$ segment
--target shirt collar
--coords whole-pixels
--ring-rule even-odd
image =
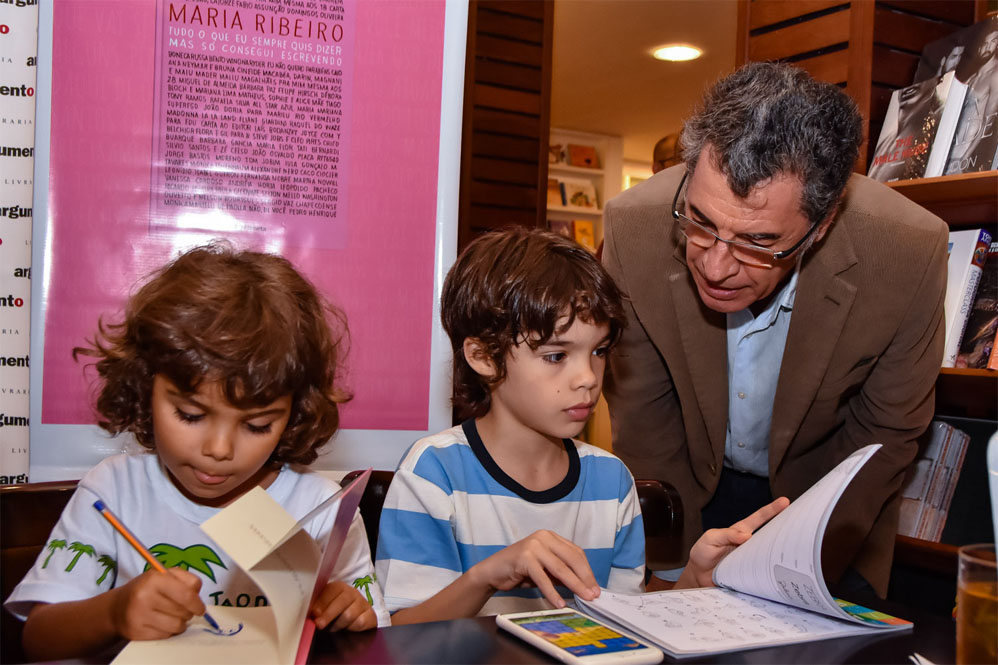
[[[748,325],[755,330],[764,329],[773,325],[780,311],[792,311],[795,301],[796,290],[799,274],[799,263],[780,290],[763,311],[756,318],[749,307],[727,315],[729,328],[738,328]]]

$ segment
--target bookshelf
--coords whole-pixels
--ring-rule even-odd
[[[953,229],[984,226],[994,232],[998,217],[998,171],[959,174],[932,178],[896,181],[886,185],[943,218]],[[937,383],[937,412],[943,415],[998,420],[998,371],[984,369],[942,368]]]
[[[968,173],[920,179],[895,181],[886,185],[943,218],[953,228],[977,226],[992,224],[998,219],[998,171],[986,171],[975,173]]]
[[[998,217],[998,170],[930,178],[896,181],[886,185],[943,218],[953,228],[988,226],[994,232]],[[994,421],[998,418],[998,371],[984,369],[942,368],[937,383],[937,412],[941,415],[976,418]]]
[[[606,201],[613,197],[621,191],[622,173],[622,141],[621,137],[557,128],[550,128],[549,146],[554,150],[560,145],[567,161],[567,145],[590,146],[594,148],[598,159],[598,168],[575,166],[565,162],[548,163],[548,177],[568,181],[589,181],[595,190],[598,206],[594,209],[569,205],[547,205],[546,212],[548,220],[566,221],[581,220],[593,221],[596,247],[603,239],[602,209]]]
[[[593,222],[595,245],[598,249],[603,237],[602,210],[606,201],[621,193],[623,180],[622,137],[558,128],[550,128],[549,145],[552,149],[559,145],[563,151],[568,144],[592,146],[598,157],[599,168],[582,167],[560,162],[552,163],[549,158],[548,169],[548,178],[586,180],[591,182],[596,192],[598,208],[594,210],[572,206],[547,206],[546,211],[548,223],[564,221],[589,220]],[[592,444],[610,451],[612,442],[608,409],[604,397],[600,398],[594,413],[581,437]]]
[[[960,544],[991,540],[986,504],[988,493],[984,456],[988,438],[998,427],[998,371],[985,369],[941,368],[936,384],[936,417],[966,431],[971,437],[961,473],[948,514],[947,523],[939,543],[901,536],[896,537],[895,562],[892,590],[917,584],[927,595],[937,597],[942,610],[945,602],[951,603],[955,585],[957,551]],[[890,182],[888,186],[938,215],[953,228],[986,227],[994,232],[998,216],[998,171],[981,172]]]

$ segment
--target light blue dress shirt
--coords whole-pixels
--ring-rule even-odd
[[[775,395],[795,297],[798,274],[796,268],[789,280],[758,316],[754,316],[749,308],[736,312],[727,314],[727,335],[729,406],[729,416],[725,448],[724,465],[733,469],[768,478],[768,449]]]
[[[788,281],[759,316],[754,316],[749,308],[727,315],[728,380],[729,390],[729,419],[726,440],[724,465],[741,471],[768,478],[768,441],[771,428],[773,404],[795,297],[798,273],[796,268]],[[684,568],[652,571],[660,579],[676,582]]]

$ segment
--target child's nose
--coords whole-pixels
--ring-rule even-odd
[[[232,459],[234,446],[233,445],[231,432],[225,428],[215,428],[210,434],[202,446],[202,453],[206,456],[219,460],[225,460]]]
[[[597,383],[597,373],[592,362],[588,361],[581,362],[578,370],[576,374],[576,387],[591,389],[596,387]]]

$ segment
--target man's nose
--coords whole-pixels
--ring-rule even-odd
[[[732,255],[727,243],[717,240],[710,248],[704,250],[701,262],[702,270],[705,278],[713,283],[720,283],[726,279],[735,275],[740,269],[740,264]]]

